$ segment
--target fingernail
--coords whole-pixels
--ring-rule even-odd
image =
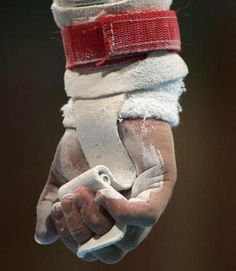
[[[53,218],[58,220],[63,218],[63,214],[62,210],[61,205],[59,202],[53,205],[51,215],[52,213]]]
[[[73,216],[73,204],[72,199],[69,198],[68,200],[66,197],[62,203],[62,208],[63,214],[65,218],[69,218],[72,214]]]

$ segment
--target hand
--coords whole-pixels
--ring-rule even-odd
[[[119,194],[115,195],[106,190],[99,191],[97,195],[93,195],[90,190],[79,190],[71,196],[64,198],[61,203],[56,203],[52,209],[52,214],[57,230],[57,234],[53,225],[49,209],[57,199],[48,197],[46,191],[50,191],[51,183],[50,178],[39,203],[38,211],[39,215],[36,231],[36,236],[41,236],[41,243],[50,243],[60,236],[64,242],[72,251],[76,252],[79,243],[83,243],[93,235],[99,227],[101,233],[109,230],[113,223],[112,219],[108,215],[99,205],[103,206],[115,221],[121,221],[129,225],[124,239],[112,246],[102,249],[95,253],[88,255],[84,260],[92,261],[98,259],[106,263],[113,263],[122,259],[128,252],[132,250],[140,244],[150,231],[152,227],[158,220],[165,208],[170,198],[176,179],[176,171],[174,151],[171,129],[168,124],[161,121],[153,120],[128,120],[122,122],[118,129],[122,140],[128,152],[136,167],[139,176],[135,182],[131,192],[131,199],[127,199]],[[65,134],[59,146],[56,154],[51,172],[56,184],[55,192],[60,185],[88,169],[87,165],[73,131],[73,129]],[[97,218],[94,229],[94,221],[90,222],[91,218],[88,213],[89,208],[97,211]],[[73,143],[78,149],[73,148]],[[78,235],[78,229],[82,233]],[[80,239],[82,235],[84,239]]]
[[[169,201],[177,178],[175,157],[172,133],[170,126],[164,122],[156,120],[128,120],[122,122],[119,131],[120,135],[127,150],[136,167],[138,173],[138,177],[133,185],[130,199],[122,198],[118,194],[111,194],[109,190],[100,190],[96,195],[95,200],[108,211],[115,221],[118,221],[129,225],[125,237],[119,242],[114,245],[123,251],[123,255],[113,256],[112,261],[117,262],[128,252],[136,248],[145,238],[159,219],[166,207]],[[110,260],[108,256],[105,262]]]
[[[112,195],[108,189],[100,190],[97,194],[95,200],[107,210],[115,220],[134,226],[145,227],[152,226],[156,223],[163,212],[169,200],[176,181],[176,166],[172,133],[168,124],[164,122],[155,120],[135,120],[131,121],[124,121],[120,129],[124,144],[128,152],[136,167],[138,173],[138,177],[134,183],[131,193],[131,197],[128,201],[125,197],[119,198],[119,193]]]
[[[35,234],[35,239],[38,243],[43,244],[50,244],[57,240],[59,237],[57,233],[53,222],[51,216],[51,208],[55,202],[59,201],[58,196],[58,189],[64,184],[76,176],[89,169],[89,167],[86,162],[78,141],[76,138],[75,131],[72,129],[67,129],[61,140],[58,145],[52,164],[50,169],[48,178],[45,186],[42,192],[37,205],[37,218]]]
[[[60,237],[66,246],[75,253],[77,252],[78,244],[88,241],[95,233],[101,235],[110,230],[114,223],[113,220],[100,205],[93,200],[95,195],[87,189],[83,188],[76,191],[76,196],[72,202],[70,197],[66,197],[60,204],[58,197],[58,191],[59,187],[89,169],[89,167],[86,161],[76,136],[75,130],[71,129],[67,129],[60,142],[58,145],[54,159],[50,170],[48,179],[38,202],[37,207],[37,218],[35,236],[35,240],[41,244],[50,244],[54,242]],[[98,259],[91,255],[88,255],[84,260]],[[87,214],[93,214],[90,216]]]

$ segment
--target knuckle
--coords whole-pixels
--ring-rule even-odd
[[[96,215],[93,215],[89,217],[89,224],[92,226],[90,227],[99,228],[103,225],[102,224],[100,218]]]
[[[63,215],[60,203],[56,203],[52,206],[51,211],[51,216],[52,216],[54,220],[62,220],[64,216]]]

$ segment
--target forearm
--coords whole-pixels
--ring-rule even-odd
[[[123,12],[131,12],[141,10],[147,10],[158,9],[165,10],[169,9],[172,2],[172,0],[148,0],[150,1],[142,0],[137,1],[135,0],[94,0],[96,1],[88,0],[83,0],[79,1],[73,0],[54,0],[52,7],[53,14],[58,27],[64,28],[83,21],[90,20],[90,21],[94,20],[99,16],[105,13],[107,14],[111,14]]]

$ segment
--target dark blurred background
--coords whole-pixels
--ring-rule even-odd
[[[1,106],[1,193],[0,244],[1,270],[68,271],[134,270],[139,271],[157,270],[162,271],[236,271],[236,158],[236,88],[236,1],[176,0],[174,6],[178,11],[182,32],[183,48],[182,55],[189,66],[190,74],[186,81],[188,91],[182,99],[183,110],[180,127],[174,129],[178,167],[178,181],[172,200],[167,209],[152,233],[142,245],[117,265],[109,266],[99,263],[90,264],[79,261],[59,242],[51,246],[43,247],[36,244],[33,239],[35,219],[35,208],[38,197],[44,185],[55,149],[63,131],[59,109],[67,101],[63,88],[64,58],[59,32],[54,23],[50,10],[51,0],[31,1],[27,0],[21,1],[12,0],[1,2],[1,27],[0,50],[1,54],[0,81],[2,91]]]

